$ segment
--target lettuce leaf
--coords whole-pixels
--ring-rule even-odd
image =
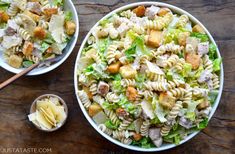
[[[135,55],[136,57],[136,46],[137,48],[136,44],[133,44],[129,49],[125,50],[125,53],[124,51],[126,58],[127,56],[127,58],[129,62],[133,62],[134,60]]]
[[[106,65],[102,63],[101,64],[97,64],[95,63],[93,64],[88,66],[84,71],[85,75],[89,75],[88,76],[90,75],[94,77],[96,79],[106,79],[110,78],[109,75],[104,72],[106,67]]]
[[[110,129],[115,129],[115,131],[118,127],[118,125],[113,124],[111,120],[107,120],[105,123],[105,126]]]
[[[26,60],[28,61],[23,61],[22,65],[26,68],[27,68],[34,64],[32,61],[30,61]]]
[[[201,41],[201,42],[205,42],[209,41],[209,37],[205,34],[194,32],[193,33],[192,32],[190,36],[193,37],[199,38]]]
[[[221,61],[222,63],[222,58],[218,58],[214,60],[213,63],[213,71],[215,72],[220,71]]]
[[[183,67],[183,69],[182,73],[183,77],[188,77],[192,70],[192,65],[188,63],[185,63]]]
[[[188,30],[182,29],[169,28],[166,32],[164,36],[164,44],[169,43],[173,41],[174,41],[174,43],[178,44],[178,38],[180,33],[182,32],[186,32]]]
[[[209,57],[213,62],[214,58],[215,60],[217,56],[216,51],[216,45],[212,43],[210,43],[209,47],[209,51],[208,55],[209,53]]]
[[[113,110],[113,109],[117,109],[119,106],[119,105],[115,103],[111,103],[105,102],[101,105],[106,109]]]
[[[70,11],[66,11],[65,14],[65,21],[71,21],[73,16],[72,12]]]
[[[208,118],[205,118],[204,120],[197,125],[197,128],[200,130],[206,128],[208,124]]]
[[[213,105],[218,95],[219,91],[217,90],[213,90],[209,92],[208,95],[208,100],[210,101],[211,105]]]
[[[53,0],[53,4],[57,6],[63,6],[63,0]]]
[[[118,103],[118,105],[125,109],[125,111],[129,112],[130,114],[134,114],[138,108],[132,103],[128,101],[126,97],[124,96],[123,96]]]
[[[178,145],[183,138],[187,133],[183,127],[178,125],[177,127],[178,128],[174,130],[172,129],[168,135],[163,137],[163,140],[166,142],[174,143],[174,144]]]
[[[141,140],[137,141],[133,140],[133,143],[132,141],[131,145],[138,146],[144,148],[149,148],[156,147],[152,142],[150,138],[148,137],[143,137]]]

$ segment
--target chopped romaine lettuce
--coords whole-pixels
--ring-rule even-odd
[[[115,129],[115,131],[118,127],[118,125],[113,124],[111,120],[107,120],[105,123],[105,126],[110,129]]]
[[[105,102],[101,105],[106,109],[113,110],[113,109],[117,109],[119,106],[119,105],[115,103],[111,103]]]
[[[57,6],[63,6],[63,0],[53,0],[53,4]]]
[[[134,114],[136,112],[137,108],[137,107],[130,102],[129,102],[125,96],[123,96],[118,103],[118,105],[125,109],[125,110],[131,114]]]
[[[137,88],[142,88],[143,87],[143,83],[144,83],[146,79],[146,75],[145,74],[141,74],[139,73],[136,77],[137,86],[136,84]]]
[[[196,116],[195,112],[187,112],[186,114],[186,118],[187,118],[192,121],[195,121]]]
[[[84,71],[85,75],[92,75],[94,78],[99,79],[106,79],[110,78],[109,75],[104,72],[106,67],[106,65],[102,63],[100,64],[95,63],[93,64],[88,66]]]
[[[138,146],[144,148],[149,148],[156,147],[152,142],[150,138],[148,137],[144,137],[140,140],[138,141],[132,140],[134,141],[130,144],[133,145]]]
[[[199,38],[201,42],[205,42],[209,41],[209,37],[205,34],[194,32],[193,33],[192,32],[190,36],[193,37]]]
[[[183,72],[182,73],[183,77],[188,77],[192,70],[192,65],[188,63],[185,63],[183,67]]]
[[[183,29],[181,29],[169,28],[164,35],[164,44],[169,43],[173,41],[174,43],[178,43],[178,38],[180,33],[183,32],[187,32],[187,30]]]
[[[40,49],[43,54],[50,46],[48,43],[44,42],[41,44],[41,45]]]
[[[98,45],[98,49],[100,53],[105,53],[109,45],[111,40],[108,38],[104,38],[106,39],[99,39]]]
[[[222,58],[218,58],[214,60],[213,63],[213,71],[215,72],[220,71],[221,61],[222,63]]]
[[[100,23],[100,26],[104,27],[108,22],[109,24],[109,19],[105,19],[101,21],[100,21],[99,25]]]
[[[72,12],[70,11],[66,11],[65,14],[65,21],[71,21],[73,16]]]
[[[216,51],[216,44],[215,46],[212,42],[209,46],[209,58],[212,60],[216,59],[217,56]]]
[[[29,67],[34,64],[32,61],[23,61],[23,66],[27,68],[28,67]]]
[[[208,124],[208,118],[205,118],[204,120],[197,125],[197,128],[200,130],[206,128]]]
[[[217,90],[212,90],[214,91],[210,91],[208,94],[208,99],[212,105],[213,105],[218,95],[219,91]]]
[[[134,58],[136,54],[136,44],[134,44],[128,49],[124,51],[126,52],[124,52],[126,56],[128,61],[130,62],[134,61]]]

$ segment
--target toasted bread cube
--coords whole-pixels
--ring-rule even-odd
[[[121,66],[121,63],[119,61],[115,63],[108,66],[107,71],[112,74],[118,73]]]
[[[10,17],[9,16],[6,12],[2,11],[0,11],[0,22],[7,22],[8,21]]]
[[[208,100],[205,100],[203,101],[199,104],[197,105],[197,109],[201,110],[205,109],[210,106],[210,102],[209,104]]]
[[[42,40],[46,38],[46,31],[41,27],[36,27],[34,30],[34,35],[37,39],[38,38]]]
[[[199,67],[200,63],[201,60],[200,55],[198,55],[194,53],[187,53],[185,57],[186,62],[191,64],[192,65],[192,69],[197,69]]]
[[[54,48],[50,47],[46,50],[46,53],[53,53],[53,49]]]
[[[22,13],[30,17],[36,22],[38,22],[40,20],[40,16],[31,12],[27,10],[26,10]]]
[[[58,9],[56,8],[45,8],[43,11],[43,12],[47,17],[51,17],[53,14],[57,14],[58,13]]]
[[[20,68],[22,66],[23,58],[20,57],[16,55],[11,55],[8,60],[8,64],[13,67],[16,68]]]
[[[109,34],[108,30],[103,28],[100,28],[97,32],[98,39],[99,38],[104,38],[108,36]]]
[[[69,35],[73,35],[75,33],[76,29],[76,24],[72,21],[66,21],[65,25],[66,33]]]
[[[183,32],[181,33],[180,33],[178,37],[178,41],[179,45],[184,46],[186,46],[186,41],[188,36],[189,38],[190,34],[189,32]]]
[[[128,79],[132,78],[135,78],[137,74],[137,72],[132,66],[128,65],[125,65],[121,67],[119,71],[122,77],[125,78],[130,78]]]
[[[88,111],[89,116],[93,117],[94,116],[101,111],[102,111],[102,109],[100,105],[95,103],[95,104],[90,105]]]
[[[154,47],[159,47],[162,39],[162,32],[160,31],[152,30],[151,29],[150,34],[147,41],[147,45]]]
[[[134,133],[133,137],[135,141],[138,141],[142,139],[142,136],[140,134],[136,133]]]
[[[129,101],[135,101],[138,94],[137,90],[133,87],[132,86],[128,86],[127,90],[126,91],[126,95]]]
[[[203,28],[199,25],[198,24],[194,26],[192,30],[193,32],[197,32],[200,33],[205,34],[205,32]]]
[[[132,11],[139,17],[141,17],[145,15],[145,6],[141,5],[142,6],[139,6]]]
[[[22,51],[24,55],[28,56],[32,54],[34,47],[33,43],[27,41],[24,43],[23,50],[24,51]]]
[[[93,96],[88,87],[87,86],[83,86],[82,88],[87,94],[89,99],[92,100]]]
[[[122,118],[126,118],[130,115],[129,114],[125,109],[121,108],[117,108],[116,111],[117,116]]]
[[[166,15],[169,11],[170,13],[170,9],[168,8],[160,8],[159,12],[158,10],[158,14],[159,16],[163,16]]]
[[[165,108],[169,110],[172,109],[173,105],[174,107],[175,102],[175,98],[165,92],[161,92],[163,93],[160,93],[159,100],[160,105]]]

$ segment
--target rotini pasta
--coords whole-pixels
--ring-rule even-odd
[[[91,104],[91,103],[88,97],[86,92],[82,90],[80,91],[78,91],[78,95],[81,100],[81,101],[84,106],[84,107],[88,108]]]
[[[189,21],[189,17],[186,15],[181,15],[178,22],[176,23],[176,27],[179,28],[184,28],[188,22]]]
[[[141,124],[140,132],[142,136],[144,136],[148,137],[148,135],[150,124],[149,120],[145,120],[147,121],[144,121],[142,125]]]

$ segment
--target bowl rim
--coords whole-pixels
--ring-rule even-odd
[[[75,40],[71,43],[69,48],[67,52],[62,59],[54,64],[36,71],[32,71],[25,75],[30,76],[34,76],[44,74],[49,72],[55,69],[61,65],[61,64],[65,62],[65,61],[71,54],[77,42],[79,34],[79,21],[78,14],[74,5],[72,1],[73,0],[67,0],[68,5],[72,7],[70,7],[72,14],[73,12],[74,19],[77,26],[75,34],[73,35],[74,39]],[[0,65],[2,68],[8,71],[16,74],[19,73],[25,69],[26,68],[21,68],[19,69],[11,67],[9,64],[5,64],[6,62],[2,60],[1,59]],[[70,42],[68,42],[67,46]],[[1,50],[0,52],[2,52]]]
[[[191,139],[201,131],[196,131],[187,136],[186,139],[182,140],[178,145],[172,144],[165,144],[158,148],[152,148],[146,149],[139,147],[130,145],[126,145],[114,139],[108,135],[104,133],[99,129],[98,129],[97,125],[88,114],[88,113],[81,102],[80,98],[77,94],[78,90],[77,69],[78,61],[81,55],[82,50],[86,44],[87,40],[90,35],[92,30],[98,25],[100,21],[109,17],[118,12],[132,8],[141,5],[149,6],[153,5],[157,6],[166,7],[170,8],[172,11],[178,14],[185,14],[189,16],[190,20],[194,23],[196,23],[203,27],[203,28],[210,39],[211,42],[216,45],[217,56],[220,58],[221,56],[219,50],[215,41],[205,26],[197,19],[192,15],[186,11],[176,6],[169,4],[161,2],[147,1],[149,2],[143,2],[131,3],[118,8],[112,11],[99,20],[90,30],[87,34],[82,43],[78,52],[75,64],[74,73],[74,80],[75,94],[77,98],[78,103],[84,115],[88,121],[97,132],[102,136],[111,142],[121,147],[131,150],[143,152],[154,152],[166,150],[176,147],[190,140]],[[220,86],[218,95],[210,113],[208,121],[209,121],[214,114],[219,104],[221,97],[224,81],[224,76],[223,63],[221,63],[220,78]]]
[[[38,96],[32,103],[30,109],[30,114],[34,113],[36,110],[35,106],[38,100],[39,100],[46,97],[55,97],[59,99],[60,103],[64,108],[66,116],[66,117],[62,123],[61,124],[61,125],[51,129],[45,130],[47,129],[43,129],[37,125],[32,122],[31,123],[38,129],[45,132],[51,132],[55,131],[59,129],[66,123],[68,115],[68,108],[66,103],[60,96],[53,94],[45,94]]]

